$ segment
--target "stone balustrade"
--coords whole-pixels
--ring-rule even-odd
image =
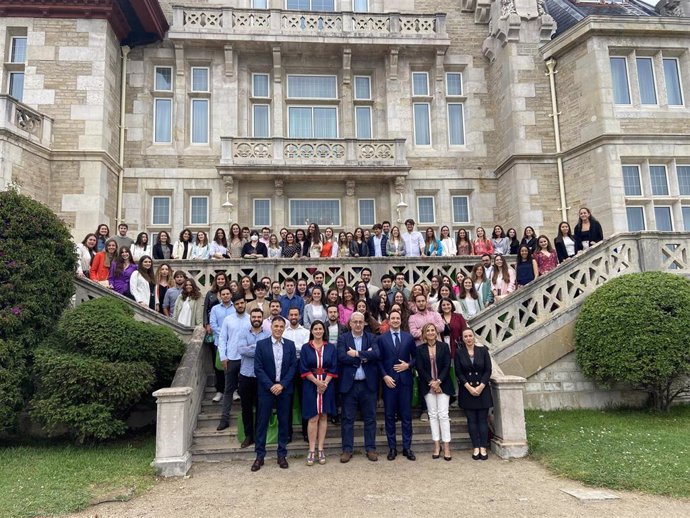
[[[170,33],[171,38],[192,38],[198,36],[204,39],[211,39],[215,36],[241,40],[253,37],[276,39],[313,36],[324,37],[332,37],[340,39],[370,37],[372,43],[388,43],[391,39],[402,40],[414,40],[416,45],[430,45],[447,44],[446,17],[445,13],[425,14],[330,12],[301,11],[274,9],[267,10],[224,7],[173,6],[173,21]]]
[[[53,119],[37,111],[7,95],[0,95],[0,130],[8,130],[24,138],[48,148],[52,146],[52,135]]]
[[[395,168],[398,172],[402,168],[409,169],[406,158],[405,139],[368,140],[350,139],[290,139],[279,137],[269,138],[221,137],[222,148],[220,168],[253,167],[266,168],[279,167],[283,168],[291,166],[301,168],[312,166],[330,167]]]

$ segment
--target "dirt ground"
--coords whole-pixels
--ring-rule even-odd
[[[684,517],[690,516],[690,501],[611,490],[621,499],[583,503],[560,489],[584,488],[582,484],[556,477],[536,462],[528,460],[504,461],[491,456],[488,462],[472,461],[467,451],[455,453],[452,461],[432,460],[429,453],[419,454],[416,463],[400,456],[394,461],[387,461],[384,455],[375,463],[358,454],[347,464],[340,464],[336,456],[329,457],[327,465],[307,467],[302,459],[290,458],[289,470],[280,470],[274,458],[266,458],[266,464],[259,472],[250,473],[250,462],[207,463],[194,465],[188,477],[183,479],[161,479],[150,492],[128,502],[102,504],[70,516],[74,518],[138,517],[164,518],[263,517],[288,517],[312,514],[352,517],[417,517],[479,516],[540,517]]]

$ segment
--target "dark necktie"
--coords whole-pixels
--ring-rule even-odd
[[[400,344],[399,333],[395,332],[394,334],[393,332],[394,338],[394,344],[397,352],[398,350],[399,352]]]

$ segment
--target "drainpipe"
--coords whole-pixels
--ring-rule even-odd
[[[550,115],[553,119],[555,142],[557,157],[557,165],[560,201],[561,221],[568,221],[568,208],[566,199],[564,175],[560,134],[559,112],[557,103],[555,83],[555,76],[556,60],[551,58],[545,62],[548,71],[547,76],[549,77],[552,111]]]
[[[120,132],[119,139],[119,146],[118,163],[120,167],[118,175],[117,203],[116,216],[116,220],[117,224],[123,222],[123,190],[124,168],[125,134],[126,129],[125,124],[126,96],[126,80],[128,55],[131,50],[129,46],[122,46],[121,87],[120,120],[119,128]]]

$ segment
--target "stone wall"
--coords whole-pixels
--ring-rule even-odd
[[[583,375],[576,362],[575,352],[572,352],[527,379],[524,397],[526,408],[546,410],[583,408],[603,408],[619,406],[629,406],[636,407],[641,406],[647,401],[647,394],[622,387],[607,388],[590,380]]]

